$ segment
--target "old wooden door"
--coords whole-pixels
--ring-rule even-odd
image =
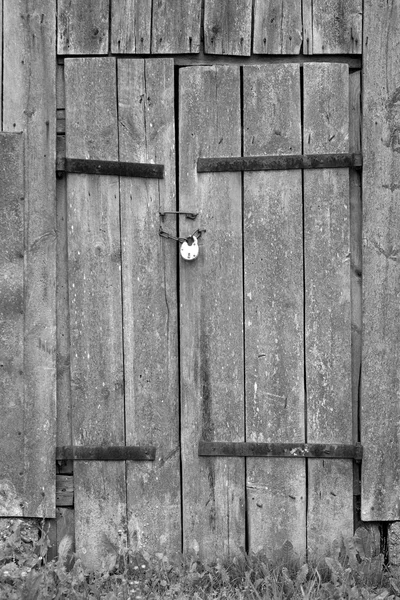
[[[105,537],[117,544],[117,530],[127,531],[131,545],[152,550],[192,549],[209,558],[238,551],[240,547],[273,549],[289,539],[297,552],[321,550],[336,537],[353,533],[353,473],[351,460],[221,457],[198,456],[199,440],[234,442],[352,443],[349,223],[349,169],[197,173],[197,158],[294,154],[346,153],[349,149],[349,72],[346,64],[186,67],[174,72],[172,59],[69,58],[65,60],[66,121],[66,154],[74,158],[162,163],[166,169],[162,181],[95,175],[68,175],[67,191],[69,310],[71,361],[71,429],[64,442],[76,445],[155,444],[158,453],[155,463],[77,461],[74,468],[77,548],[88,564],[95,564]],[[159,226],[173,235],[185,236],[202,227],[199,258],[191,263],[179,258],[177,242],[159,237]],[[159,215],[169,209],[199,213],[195,221],[173,214]],[[175,190],[175,164],[179,181]]]
[[[347,65],[333,64],[281,64],[248,67],[228,66],[182,68],[179,77],[179,209],[199,212],[198,225],[205,228],[199,258],[193,263],[180,261],[180,322],[182,431],[183,545],[207,556],[227,554],[248,542],[249,550],[274,549],[289,539],[298,553],[323,551],[335,537],[353,534],[352,486],[352,460],[309,460],[301,459],[198,456],[197,440],[236,442],[352,443],[349,211],[349,169],[200,173],[196,172],[197,157],[248,157],[264,155],[342,153],[349,152],[349,74]],[[189,234],[192,225],[181,216],[181,233]]]

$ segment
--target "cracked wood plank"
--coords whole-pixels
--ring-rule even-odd
[[[195,551],[208,560],[237,553],[245,540],[245,479],[243,458],[198,457],[197,443],[199,439],[237,441],[244,441],[243,320],[241,173],[197,173],[196,165],[198,156],[237,156],[241,151],[240,102],[240,72],[237,66],[187,67],[180,77],[179,111],[181,116],[180,139],[180,210],[199,210],[196,225],[207,230],[200,240],[200,254],[194,262],[180,261],[181,366],[183,503],[183,527],[184,551]],[[181,217],[181,235],[191,234],[194,224]]]
[[[220,0],[216,3],[215,0],[205,0],[204,15],[204,50],[205,54],[214,54],[248,56],[251,54],[252,0],[237,0],[234,3],[229,0]]]
[[[119,178],[114,176],[67,174],[69,296],[71,360],[72,439],[73,445],[121,445],[125,444],[124,425],[124,398],[122,344],[121,243],[120,234]],[[66,155],[101,160],[118,160],[117,91],[115,58],[90,58],[65,59],[66,127]],[[74,464],[76,540],[77,553],[89,569],[98,567],[107,547],[107,538],[114,544],[119,544],[118,531],[126,519],[126,487],[124,462],[82,462]]]
[[[400,7],[397,1],[365,0],[365,35],[364,56],[363,143],[365,158],[363,177],[363,372],[361,395],[361,438],[365,446],[365,461],[363,465],[361,518],[365,521],[400,521],[400,452],[398,441],[400,433],[399,422],[400,305],[399,248],[400,212],[400,186],[399,182],[400,160],[400,49],[398,43],[400,32]]]
[[[55,41],[56,15],[55,4],[42,0],[32,3],[21,0],[4,3],[3,62],[3,131],[23,132],[25,152],[24,265],[24,310],[23,407],[23,425],[20,438],[20,451],[23,456],[23,475],[18,475],[21,480],[23,492],[19,514],[25,516],[55,518],[56,380],[56,330],[55,267],[56,259],[55,151],[56,143],[55,120],[55,74],[56,70]]]
[[[58,0],[57,25],[57,53],[60,55],[75,55],[80,54],[95,55],[108,54],[109,38],[109,0],[69,0]]]
[[[305,329],[307,412],[307,441],[311,443],[352,443],[351,350],[350,260],[349,173],[347,169],[323,169],[304,172]],[[349,152],[349,77],[347,64],[304,64],[304,153],[329,152]],[[307,527],[309,552],[320,555],[328,550],[333,539],[348,535],[353,527],[353,465],[351,460],[317,460],[308,461],[308,483],[309,497]]]
[[[281,171],[277,172],[245,172],[244,177],[244,257],[246,388],[246,440],[258,442],[304,442],[303,283],[302,171]],[[294,463],[284,458],[248,458],[247,463],[248,521],[250,549],[255,552],[261,549],[276,550],[288,539],[299,554],[305,556],[306,544],[306,497],[305,460],[300,459]],[[244,155],[301,153],[301,124],[300,69],[298,65],[267,65],[260,67],[244,67]]]
[[[297,0],[255,0],[254,7],[254,28],[253,51],[256,54],[299,54],[302,44],[302,4]]]
[[[111,52],[121,54],[127,53],[134,54],[149,54],[151,41],[151,26],[152,0],[111,0]]]
[[[174,64],[172,58],[128,61],[118,59],[118,102],[119,152],[120,160],[164,164],[166,176],[161,181],[138,178],[120,178],[121,211],[124,351],[126,435],[126,444],[154,444],[156,448],[156,461],[151,464],[127,463],[127,495],[129,540],[132,547],[153,552],[171,553],[181,550],[180,462],[179,439],[178,327],[177,316],[177,243],[159,236],[160,210],[176,210],[175,175]],[[163,227],[176,235],[176,216],[164,217]]]

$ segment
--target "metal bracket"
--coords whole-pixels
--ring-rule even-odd
[[[152,446],[63,446],[56,448],[56,460],[93,461],[123,461],[127,460],[138,461],[155,461],[156,447]]]
[[[197,172],[202,173],[208,172],[241,171],[257,171],[280,170],[303,169],[340,168],[360,168],[362,165],[362,154],[356,154],[327,154],[305,155],[285,155],[242,157],[200,158],[197,161]]]
[[[363,446],[359,443],[352,445],[341,444],[275,443],[237,442],[208,442],[200,439],[198,450],[198,456],[265,457],[304,458],[335,459],[352,459],[359,463],[362,459],[363,453]]]
[[[183,211],[158,211],[163,220],[164,218],[167,214],[171,214],[184,215],[189,219],[193,219],[192,220],[196,219],[199,213]]]
[[[153,178],[160,179],[164,178],[164,165],[147,163],[136,163],[113,161],[94,160],[71,158],[58,158],[56,168],[58,177],[62,177],[63,173],[91,174],[102,175],[112,175],[128,177]]]

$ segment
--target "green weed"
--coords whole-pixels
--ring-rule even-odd
[[[210,600],[347,600],[400,600],[400,581],[384,567],[382,554],[374,551],[370,530],[360,527],[352,538],[332,542],[329,554],[313,564],[304,562],[296,554],[291,543],[287,541],[272,559],[262,552],[249,554],[243,552],[228,561],[219,560],[211,564],[204,563],[194,554],[182,556],[151,555],[130,550],[122,542],[117,546],[104,539],[105,556],[102,567],[96,572],[87,572],[77,556],[70,565],[71,541],[67,536],[59,544],[57,560],[46,561],[49,542],[44,532],[37,536],[19,520],[11,520],[0,544],[0,600],[45,600],[50,599],[87,600]]]

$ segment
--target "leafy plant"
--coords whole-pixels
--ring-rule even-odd
[[[88,572],[76,555],[72,567],[69,562],[72,540],[67,536],[59,543],[57,560],[47,561],[46,554],[49,544],[45,532],[27,528],[22,520],[11,521],[0,542],[0,596],[2,600],[95,600],[210,600],[336,600],[400,600],[399,583],[395,577],[384,571],[382,554],[376,549],[371,531],[360,527],[353,537],[343,540],[333,540],[329,553],[313,564],[304,561],[296,553],[291,543],[287,541],[271,557],[262,552],[247,554],[243,551],[229,560],[218,560],[211,564],[203,563],[196,554],[169,556],[160,553],[151,556],[144,552],[135,551],[126,545],[126,531],[119,532],[119,544],[114,544],[104,537],[102,544],[104,559],[101,568],[95,572]]]

